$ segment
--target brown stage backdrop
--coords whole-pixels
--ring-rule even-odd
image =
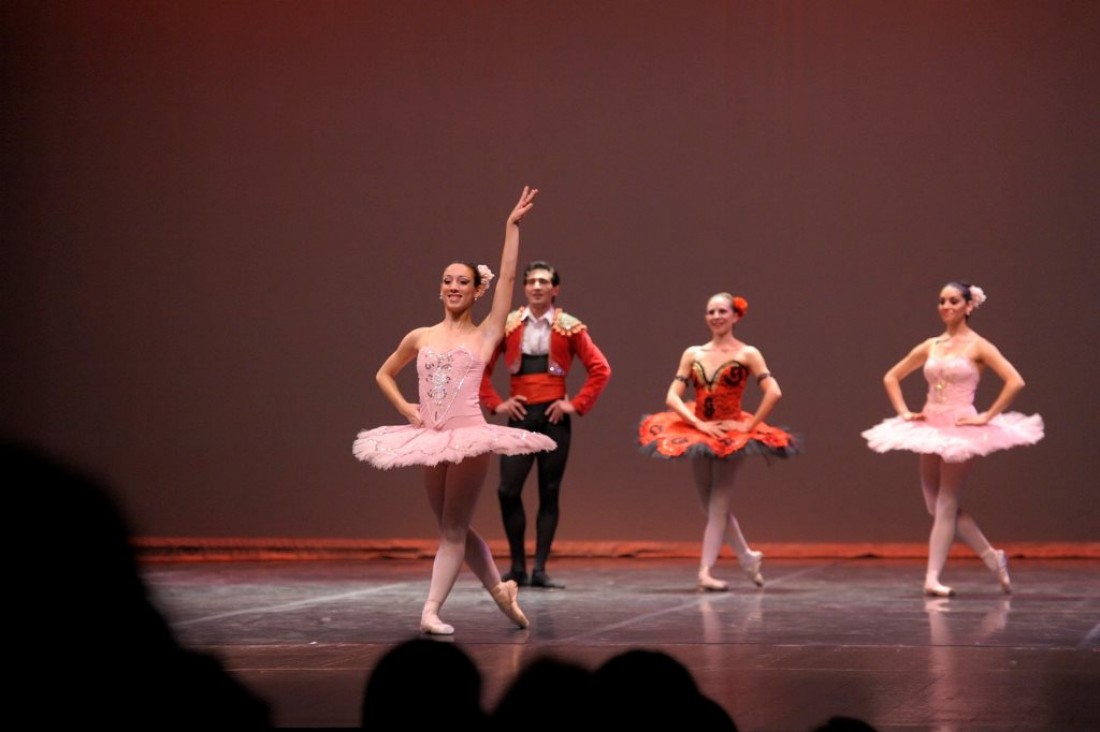
[[[730,289],[751,302],[737,335],[762,349],[785,394],[771,420],[806,435],[805,454],[785,462],[754,461],[742,474],[737,510],[750,542],[924,542],[928,529],[912,454],[872,454],[859,433],[891,413],[879,379],[891,363],[940,327],[934,301],[944,281],[965,277],[984,287],[990,299],[971,322],[1016,364],[1029,384],[1012,408],[1045,417],[1045,441],[981,461],[965,498],[994,542],[1099,540],[1096,373],[1100,207],[1100,5],[1092,0],[949,2],[497,1],[319,0],[292,2],[7,0],[0,8],[3,43],[3,298],[0,430],[36,442],[103,475],[117,491],[140,533],[147,536],[348,538],[431,537],[435,533],[416,470],[377,471],[353,460],[349,447],[359,428],[400,421],[374,384],[373,373],[407,330],[439,319],[438,274],[456,257],[497,264],[504,219],[525,183],[541,188],[536,209],[524,225],[521,257],[552,259],[563,273],[562,305],[585,321],[615,368],[611,384],[591,414],[577,421],[564,492],[560,541],[695,541],[703,528],[685,464],[650,460],[635,451],[636,421],[661,404],[683,347],[707,339],[702,310],[709,294]],[[474,524],[500,540],[494,465]],[[907,384],[914,407],[925,388],[916,374]],[[999,385],[988,378],[979,397],[988,405]],[[19,517],[47,530],[50,517]]]

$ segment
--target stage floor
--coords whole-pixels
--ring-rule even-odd
[[[731,592],[699,594],[695,589],[694,559],[560,559],[548,567],[565,590],[522,589],[520,602],[532,624],[528,631],[513,627],[466,569],[441,614],[457,631],[448,642],[460,643],[482,670],[488,707],[520,668],[539,655],[554,655],[592,667],[630,647],[664,650],[690,667],[703,691],[726,707],[742,732],[808,732],[832,715],[858,716],[882,731],[1100,731],[1100,559],[1017,559],[1009,562],[1015,592],[1006,597],[979,559],[951,559],[943,579],[959,592],[954,599],[922,597],[923,561],[912,559],[765,559],[766,588],[756,589],[741,573],[733,559],[723,557],[714,574],[731,582]],[[216,655],[237,678],[270,703],[279,727],[356,727],[363,687],[377,660],[397,643],[415,635],[430,572],[429,560],[146,563],[142,570],[154,600],[185,645]]]

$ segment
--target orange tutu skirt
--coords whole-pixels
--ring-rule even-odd
[[[643,453],[655,458],[671,459],[675,458],[704,456],[723,460],[738,455],[757,455],[787,457],[801,452],[801,439],[783,428],[773,427],[762,423],[750,432],[730,430],[721,438],[715,438],[700,431],[686,422],[675,412],[667,411],[646,415],[641,419],[638,432],[639,448]]]

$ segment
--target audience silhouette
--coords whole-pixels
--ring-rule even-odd
[[[443,640],[432,637],[414,637],[395,646],[384,654],[368,677],[361,706],[361,728],[378,732],[403,730],[430,730],[443,729],[476,730],[485,728],[486,718],[482,704],[482,676],[472,658],[450,639]]]
[[[495,732],[512,732],[523,729],[527,732],[563,732],[567,730],[588,729],[591,716],[599,701],[595,693],[594,673],[578,663],[548,655],[537,658],[524,667],[511,682],[496,703],[489,717],[489,729]]]
[[[24,517],[41,532],[39,544],[32,548],[28,583],[34,603],[24,609],[28,635],[35,640],[30,688],[38,687],[32,698],[55,699],[41,710],[52,726],[169,729],[223,727],[242,729],[272,727],[270,707],[228,673],[217,658],[183,648],[149,597],[133,549],[128,522],[107,490],[98,480],[33,446],[5,440],[0,447],[0,458],[9,489],[32,507]]]
[[[670,655],[656,650],[632,649],[613,656],[593,671],[579,663],[547,654],[533,659],[510,681],[489,712],[481,705],[482,677],[471,657],[459,645],[419,636],[399,644],[383,656],[367,680],[362,709],[362,728],[376,731],[449,726],[491,732],[522,729],[527,732],[600,731],[634,726],[663,729],[686,728],[698,732],[738,732],[734,721],[722,706],[700,691],[689,669]]]
[[[597,712],[602,729],[637,726],[646,728],[707,730],[737,732],[736,724],[728,712],[715,701],[701,692],[690,670],[681,662],[662,650],[632,649],[607,659],[594,673],[596,694],[601,703]]]

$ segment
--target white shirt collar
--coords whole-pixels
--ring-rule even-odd
[[[536,317],[533,312],[529,307],[525,306],[525,310],[524,319],[531,322],[544,321],[549,325],[552,325],[555,313],[555,308],[553,307],[548,308],[541,316]]]

